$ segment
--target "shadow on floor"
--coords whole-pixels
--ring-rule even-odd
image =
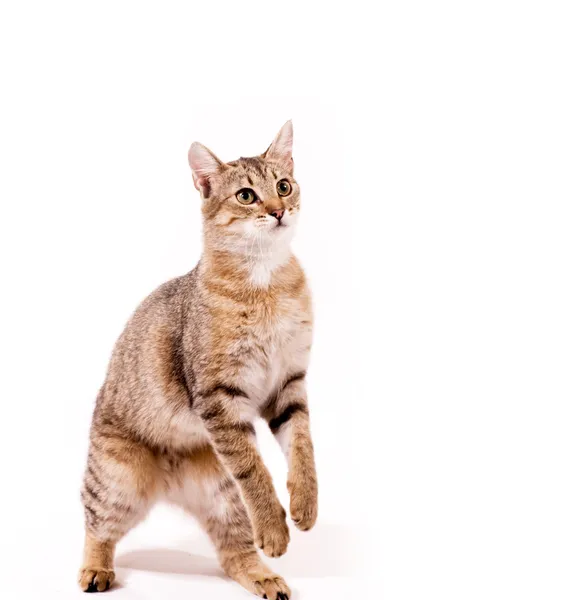
[[[124,569],[130,569],[171,574],[196,575],[226,578],[216,558],[209,557],[193,554],[183,550],[160,548],[133,550],[118,556],[115,562],[115,566]]]
[[[304,577],[308,578],[331,577],[350,577],[356,570],[356,558],[358,554],[351,531],[336,525],[317,524],[310,532],[301,532],[292,527],[291,534],[291,541],[286,555],[278,559],[264,558],[268,565],[284,577]],[[116,560],[116,566],[122,569],[130,569],[173,574],[210,576],[226,579],[216,557],[203,556],[188,552],[189,548],[194,551],[194,544],[188,541],[180,545],[183,549],[147,549],[130,551],[118,556]]]

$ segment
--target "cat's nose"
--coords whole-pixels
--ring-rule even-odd
[[[285,211],[284,209],[277,209],[279,210],[275,210],[269,213],[270,215],[275,217],[278,221],[281,221]]]

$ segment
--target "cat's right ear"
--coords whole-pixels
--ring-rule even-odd
[[[210,194],[211,188],[211,177],[217,174],[223,163],[207,148],[201,144],[196,142],[191,145],[188,155],[189,163],[192,171],[194,184],[197,190],[201,192],[203,198],[207,198]]]

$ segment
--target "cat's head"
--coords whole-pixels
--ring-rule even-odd
[[[299,186],[293,177],[293,162],[292,153],[293,131],[291,120],[283,127],[267,150],[260,156],[240,159],[224,164],[209,149],[197,142],[193,143],[189,151],[189,163],[192,170],[194,183],[201,195],[205,234],[209,236],[212,244],[220,248],[241,253],[259,252],[266,248],[271,249],[288,245],[294,231],[300,204]]]

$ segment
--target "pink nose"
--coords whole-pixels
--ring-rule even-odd
[[[275,210],[269,213],[270,215],[275,217],[278,221],[281,221],[285,211],[284,209],[277,209],[279,210]]]

